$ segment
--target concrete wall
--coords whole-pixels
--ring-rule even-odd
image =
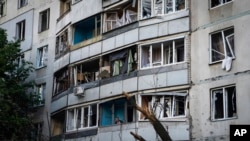
[[[8,36],[7,39],[10,41],[16,40],[16,29],[17,23],[22,21],[25,20],[25,36],[25,40],[21,42],[21,47],[22,51],[26,51],[31,49],[32,48],[33,30],[33,24],[34,10],[30,10],[8,21],[1,24],[1,28],[7,29],[6,30],[6,32]]]
[[[209,9],[208,4],[197,0],[191,2],[192,8],[192,13],[191,17],[192,25],[191,44],[192,42],[191,53],[191,76],[193,85],[190,91],[190,113],[192,117],[192,121],[193,127],[191,132],[193,140],[229,140],[229,125],[234,124],[250,124],[249,116],[245,114],[250,112],[250,110],[243,107],[249,107],[249,88],[247,85],[249,83],[249,74],[250,66],[247,62],[250,51],[248,47],[250,42],[246,37],[248,37],[250,32],[248,23],[250,22],[250,11],[249,7],[250,1],[245,0],[239,1],[233,1],[227,4],[211,9]],[[232,67],[230,71],[226,71],[221,69],[222,62],[210,64],[209,59],[209,46],[210,42],[209,39],[210,33],[227,28],[230,27],[234,27],[234,49],[236,58],[232,62]],[[210,89],[228,85],[235,84],[236,90],[237,118],[228,120],[216,121],[217,122],[211,121],[211,98]]]

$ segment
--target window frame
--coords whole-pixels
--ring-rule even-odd
[[[231,45],[228,40],[229,37],[234,36],[235,32],[234,31],[234,27],[230,27],[228,28],[224,28],[226,29],[219,30],[215,32],[210,33],[209,38],[210,41],[209,52],[210,55],[208,56],[210,57],[209,60],[210,64],[212,64],[216,63],[221,62],[225,59],[227,58],[225,57],[231,57],[227,55],[228,51],[227,50],[227,44],[228,46],[230,54],[231,52],[232,58],[233,59],[235,59],[236,58],[235,53],[235,45],[234,43],[233,48]],[[219,53],[218,51],[213,49],[213,44],[214,42],[212,40],[212,36],[217,34],[221,33],[224,54],[223,55],[220,51]],[[213,51],[218,53],[224,56],[224,58],[222,59],[220,59],[213,61]],[[225,36],[224,32],[229,30],[233,30],[233,33],[232,33],[227,36]]]
[[[210,92],[210,103],[211,107],[210,105],[211,111],[211,121],[218,121],[225,120],[236,119],[238,117],[237,114],[237,96],[236,85],[227,85],[229,86],[224,86],[216,88],[211,89]],[[214,95],[219,93],[214,93],[219,91],[222,91],[223,111],[223,118],[216,118],[215,115],[215,106]],[[236,113],[234,113],[232,117],[228,117],[228,112],[229,114],[228,107],[228,92],[226,92],[226,88],[227,89],[230,88],[234,88],[234,93],[233,93],[235,97],[235,109]]]
[[[28,0],[18,0],[18,8],[21,8],[27,5],[28,4]]]
[[[98,127],[99,109],[99,105],[98,103],[94,103],[89,105],[78,106],[73,108],[69,108],[66,113],[66,132],[75,131],[77,130],[90,129]],[[89,111],[93,111],[91,109],[92,106],[96,106],[96,113],[94,114],[96,119],[95,123],[96,124],[92,126],[90,125],[90,121],[91,117],[89,116],[92,116]],[[88,117],[87,122],[87,126],[84,127],[83,122],[85,122],[84,119],[85,112],[85,108],[88,108],[87,117]],[[77,119],[79,112],[78,114],[80,108],[80,125],[79,129],[77,126],[78,126],[77,120],[79,119]],[[71,114],[70,116],[70,110],[73,110],[73,114],[72,117],[74,118],[70,118]],[[73,129],[72,129],[68,126],[72,126]],[[72,121],[69,121],[70,120]],[[73,123],[70,123],[71,122]]]
[[[129,24],[134,22],[138,21],[138,11],[137,2],[133,8],[133,3],[129,3],[126,5],[120,5],[118,10],[116,9],[111,9],[104,13],[104,17],[103,32],[107,32],[115,29]],[[114,19],[109,19],[107,18],[111,17]],[[119,15],[121,16],[119,19]],[[109,16],[110,15],[112,16]],[[111,28],[108,28],[109,27]]]
[[[166,66],[171,65],[179,64],[180,63],[184,63],[186,60],[186,43],[184,35],[183,37],[181,37],[165,40],[164,41],[152,42],[149,44],[143,44],[139,46],[140,54],[140,69],[149,69],[153,68]],[[156,44],[161,44],[161,61],[155,62],[155,64],[157,63],[159,64],[160,62],[160,65],[156,65],[154,66],[152,58],[153,54],[152,55],[153,45],[155,45]],[[178,54],[177,52],[179,47],[181,47],[182,46],[177,46],[176,47],[175,42],[179,40],[183,40],[183,61],[179,61],[177,60],[179,55]],[[149,46],[149,66],[143,66],[143,61],[141,60],[145,60],[145,55],[143,55],[143,47],[146,47],[144,46]],[[172,42],[172,46],[170,47],[165,47],[164,43],[165,44],[169,42]],[[168,54],[166,51],[168,50],[170,50]],[[170,61],[172,58],[172,62]]]
[[[46,83],[41,83],[43,84],[38,84],[36,87],[36,92],[39,97],[40,103],[39,102],[37,106],[43,106],[45,103],[45,97],[46,87]]]
[[[7,4],[6,0],[2,0],[1,2],[0,0],[0,18],[6,15],[6,2]]]
[[[70,70],[67,65],[66,67],[62,68],[56,72],[54,73],[53,78],[53,97],[62,93],[66,91],[70,88]]]
[[[143,6],[143,0],[141,2],[141,19],[145,19],[156,16],[161,16],[170,14],[185,10],[187,9],[187,2],[188,1],[184,0],[184,8],[183,8],[179,10],[176,8],[173,7],[177,7],[176,2],[177,4],[177,0],[172,0],[171,4],[172,3],[171,9],[172,7],[172,12],[168,12],[166,11],[167,5],[167,1],[169,0],[162,0],[161,14],[160,12],[160,14],[156,13],[156,8],[157,10],[156,4],[156,0],[150,0],[151,5],[150,8],[151,12],[149,17],[144,17]]]
[[[36,68],[40,68],[45,67],[47,66],[48,56],[48,45],[44,45],[46,46],[43,46],[37,49],[37,55],[36,64]]]
[[[147,109],[154,113],[157,118],[161,120],[165,120],[178,119],[185,118],[187,117],[188,105],[188,91],[186,90],[182,91],[166,92],[153,93],[140,95],[139,99],[140,105],[141,107],[145,109],[145,108],[143,105],[143,97],[151,97],[151,99],[152,100],[148,101]],[[182,97],[184,98],[183,105],[184,110],[184,114],[180,115],[174,115],[176,111],[175,109],[177,108],[177,97]],[[170,105],[171,103],[169,117],[165,116],[164,115],[165,102],[163,101],[166,99],[170,99]],[[143,114],[141,112],[139,116],[139,121],[143,121],[147,120]],[[151,108],[153,111],[150,110]],[[159,98],[160,96],[160,100]],[[149,107],[150,106],[152,107]]]
[[[69,32],[67,28],[66,30],[65,30],[58,35],[56,37],[55,53],[55,58],[58,58],[62,56],[66,53],[68,52],[70,47],[69,46]]]
[[[49,8],[45,10],[44,10],[39,13],[39,17],[38,32],[40,33],[49,29],[50,17],[50,8]],[[43,19],[44,14],[46,16],[46,21],[44,21],[45,19]]]
[[[116,99],[104,102],[100,104],[99,103],[100,114],[99,112],[100,121],[100,125],[98,126],[105,127],[110,126],[114,126],[118,124],[119,123],[115,123],[115,119],[118,117],[121,121],[121,124],[125,124],[135,122],[136,118],[136,110],[130,102],[123,98],[120,98]],[[104,112],[104,109],[111,109],[110,114],[109,114],[106,112]],[[129,109],[132,110],[132,113],[128,114],[128,111]],[[106,118],[111,117],[108,122],[104,119],[108,119]],[[129,121],[129,117],[132,118],[132,121]],[[104,115],[105,113],[105,117],[103,117]],[[120,109],[122,108],[123,110]],[[122,113],[122,117],[121,115]]]
[[[210,9],[212,9],[225,5],[230,3],[234,1],[232,0],[227,1],[229,0],[225,0],[225,3],[224,0],[220,2],[221,3],[217,5],[212,7],[212,1],[214,0],[209,0]],[[219,1],[220,0],[218,0],[218,1]]]
[[[21,41],[25,40],[25,34],[26,24],[26,20],[23,20],[17,23],[16,24],[16,39]]]

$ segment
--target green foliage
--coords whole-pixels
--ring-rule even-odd
[[[33,70],[32,64],[30,62],[23,60],[20,47],[20,42],[18,41],[13,42],[13,41],[9,42],[7,39],[7,35],[4,29],[0,29],[0,131],[1,129],[0,135],[0,139],[9,140],[21,140],[28,139],[30,134],[30,130],[32,129],[32,125],[31,114],[33,111],[32,105],[34,101],[38,101],[37,97],[33,93],[32,88],[34,85],[30,82],[26,82],[29,75]]]

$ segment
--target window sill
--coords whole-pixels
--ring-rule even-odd
[[[86,131],[94,129],[97,129],[98,127],[99,126],[95,126],[91,127],[79,128],[77,129],[67,130],[66,133],[73,133],[81,131]]]
[[[36,70],[39,70],[47,67],[47,65],[43,65],[45,66],[36,67]]]
[[[162,122],[186,122],[188,119],[185,117],[173,117],[171,118],[160,118],[159,121]],[[139,122],[149,122],[149,120],[141,120],[140,118]]]
[[[155,66],[146,67],[140,68],[140,70],[144,70],[157,68],[171,66],[185,63],[187,62],[185,61],[181,62],[180,62],[169,64],[167,64]]]
[[[214,122],[225,121],[238,119],[238,116],[229,118],[217,119],[211,119],[211,122]]]
[[[223,60],[219,60],[214,62],[209,62],[209,65],[213,65],[222,63]],[[237,58],[235,57],[233,57],[232,60],[233,61]]]

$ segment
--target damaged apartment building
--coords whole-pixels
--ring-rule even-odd
[[[248,110],[237,101],[242,97],[243,104],[247,104],[247,85],[249,70],[245,57],[248,53],[247,40],[240,38],[249,36],[247,27],[249,12],[247,7],[250,3],[246,0],[146,0],[41,0],[37,1],[27,0],[0,0],[0,27],[7,29],[10,41],[13,37],[22,40],[21,45],[24,58],[33,62],[35,70],[30,77],[36,81],[36,89],[42,100],[41,104],[37,106],[38,110],[34,117],[37,128],[37,140],[50,140],[55,141],[59,140],[108,141],[131,141],[136,139],[129,132],[136,133],[149,141],[156,141],[160,140],[149,120],[128,101],[122,93],[126,92],[144,109],[150,109],[164,126],[173,140],[192,140],[229,139],[229,124],[249,123],[249,116],[242,109]],[[10,6],[17,5],[16,9]],[[237,7],[243,5],[242,9]],[[120,123],[116,123],[118,118]]]
[[[57,19],[53,87],[51,106],[51,139],[70,140],[77,138],[83,140],[94,140],[99,141],[103,139],[112,141],[127,140],[135,140],[130,134],[131,131],[139,134],[149,140],[155,140],[159,139],[147,118],[143,114],[139,113],[125,97],[122,93],[124,91],[129,93],[141,107],[151,109],[167,129],[174,140],[189,140],[188,102],[190,78],[189,56],[190,48],[189,22],[190,18],[189,13],[189,4],[187,0],[106,0],[99,1],[95,0],[86,2],[85,0],[75,1],[60,1],[60,12],[63,11]],[[115,124],[118,117],[122,124]],[[68,11],[63,9],[68,6]],[[178,132],[182,132],[181,136]]]

